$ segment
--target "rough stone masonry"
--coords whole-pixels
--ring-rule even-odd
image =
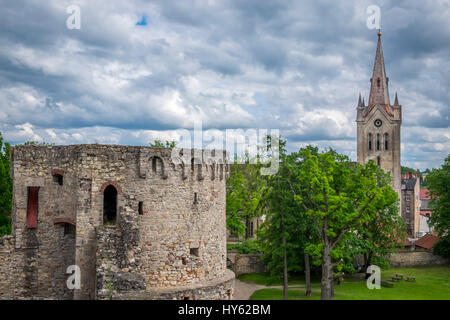
[[[12,236],[0,237],[0,299],[230,299],[233,293],[234,275],[226,266],[225,181],[229,173],[228,153],[216,150],[182,150],[190,153],[190,163],[173,163],[171,155],[173,149],[130,146],[92,144],[64,146],[16,146],[11,149],[11,175],[13,182]],[[69,276],[66,272],[69,265],[79,265],[81,273],[81,289],[69,289],[66,283]]]

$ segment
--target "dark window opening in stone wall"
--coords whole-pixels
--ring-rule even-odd
[[[197,204],[198,204],[198,194],[196,191],[194,194],[194,202],[192,203]]]
[[[389,136],[386,132],[384,135],[385,149],[386,150],[390,149],[389,148]]]
[[[380,134],[377,134],[376,148],[378,152],[379,151],[381,147],[380,144]]]
[[[27,218],[27,228],[35,228],[37,227],[38,207],[38,198],[39,188],[41,187],[28,187],[28,197]]]
[[[53,180],[55,183],[59,183],[57,184],[61,186],[63,185],[63,176],[59,174],[54,174],[53,176]]]
[[[117,213],[117,192],[116,188],[112,185],[110,185],[105,188],[104,193],[104,202],[103,206],[104,210],[104,223],[110,223],[108,224],[114,223],[112,224],[116,223]]]
[[[65,223],[64,226],[64,236],[69,235],[75,235],[75,226],[69,223]]]
[[[380,166],[381,164],[381,160],[380,156],[377,156],[377,165]]]
[[[199,255],[199,248],[190,248],[190,255],[192,255],[198,257]]]
[[[153,172],[156,172],[157,170],[157,160],[156,158],[152,158],[152,168]]]
[[[368,135],[368,142],[369,142],[368,146],[369,150],[372,150],[372,135],[370,132]]]
[[[138,204],[138,213],[139,215],[143,215],[143,203],[141,200]]]

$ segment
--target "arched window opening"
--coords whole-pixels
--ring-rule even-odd
[[[52,174],[53,180],[54,182],[61,186],[63,185],[63,179],[64,171],[59,169],[54,169],[53,171],[52,169]]]
[[[389,135],[390,134],[386,133],[385,132],[384,137],[385,150],[389,150]]]
[[[380,156],[377,156],[377,165],[380,166],[381,166],[381,160]]]
[[[115,224],[117,219],[117,192],[116,188],[112,185],[109,185],[105,188],[104,193],[104,201],[103,205],[104,213],[103,218],[104,216],[104,223],[113,224]]]
[[[154,156],[152,159],[152,171],[155,172],[157,171],[157,160]]]
[[[63,184],[63,176],[59,174],[54,174],[53,177],[54,183],[55,181],[58,185],[62,186]]]
[[[369,150],[372,150],[372,135],[370,132],[368,135],[368,146]]]
[[[379,77],[377,79],[377,86],[380,87],[380,85],[381,81]]]
[[[376,148],[378,152],[379,151],[381,146],[380,145],[380,134],[377,134]]]

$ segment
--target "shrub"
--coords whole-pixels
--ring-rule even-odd
[[[262,249],[260,244],[257,240],[251,239],[247,239],[241,243],[235,244],[228,244],[227,247],[228,250],[237,250],[239,254],[247,254],[262,253]]]

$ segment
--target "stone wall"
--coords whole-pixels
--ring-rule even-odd
[[[21,252],[16,252],[14,246],[14,240],[13,236],[5,236],[0,239],[0,299],[18,299],[22,297],[24,298],[28,295],[28,291],[25,287],[25,273],[23,272],[24,266],[24,258]]]
[[[267,271],[266,266],[260,261],[263,254],[237,254],[235,257],[235,261],[233,265],[233,270],[236,276],[236,277],[242,274],[253,273],[263,273]]]
[[[399,252],[391,254],[390,261],[390,267],[404,267],[413,266],[432,265],[436,265],[449,264],[450,260],[437,255],[432,254],[431,252],[425,251],[406,251],[402,252]]]
[[[11,175],[13,179],[13,202],[12,219],[16,250],[22,251],[24,267],[20,271],[25,273],[25,284],[32,297],[79,299],[95,299],[98,291],[105,292],[106,288],[118,287],[110,290],[127,291],[129,281],[134,284],[139,277],[139,285],[132,284],[132,290],[173,288],[202,286],[225,276],[226,266],[225,185],[228,174],[227,154],[222,151],[187,150],[194,161],[185,164],[172,162],[172,149],[113,145],[77,145],[73,146],[16,146],[11,149]],[[104,226],[104,190],[111,185],[117,192],[117,218],[110,226]],[[27,228],[28,187],[39,187],[37,228],[32,229]],[[73,263],[81,268],[81,289],[74,292],[67,291],[65,269]],[[76,234],[66,235],[67,224],[72,224]],[[63,183],[56,178],[55,173],[63,177]]]

